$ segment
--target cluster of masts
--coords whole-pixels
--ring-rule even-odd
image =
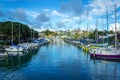
[[[117,34],[117,23],[116,25],[117,21],[117,17],[116,12],[117,12],[116,7],[117,9],[117,4],[115,2],[114,6],[115,6],[114,10],[115,22],[115,28],[114,26],[115,34],[115,48],[117,48],[117,41],[118,43]],[[106,30],[107,41],[107,45],[109,43],[108,36],[109,25],[109,21],[108,16],[109,18],[108,13],[108,6],[106,4],[106,26],[107,32]],[[96,40],[97,42],[95,43],[98,43],[97,39],[98,41],[98,31],[96,33]],[[89,28],[90,30],[88,22],[88,20],[87,23],[87,30],[89,34]],[[97,19],[96,26],[96,30],[98,30],[98,20]],[[104,28],[103,21],[102,22],[102,28]],[[87,12],[87,18],[88,16],[88,10]],[[104,36],[104,31],[103,34]],[[88,36],[88,38],[89,38],[89,37]]]

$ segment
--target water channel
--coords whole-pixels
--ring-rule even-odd
[[[60,41],[58,42],[54,42],[44,46],[40,47],[38,51],[30,58],[28,58],[27,62],[26,60],[19,64],[20,65],[16,65],[5,67],[0,67],[0,80],[119,80],[120,78],[120,62],[108,61],[100,60],[96,60],[90,59],[90,55],[84,52],[79,48],[73,45],[63,42],[65,41]]]

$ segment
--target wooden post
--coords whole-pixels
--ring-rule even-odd
[[[6,51],[6,66],[8,63],[8,51]]]
[[[94,51],[94,55],[93,56],[95,60],[95,55],[96,51]]]
[[[94,51],[94,56],[93,54],[94,60],[94,65],[95,63],[95,52],[97,51]]]

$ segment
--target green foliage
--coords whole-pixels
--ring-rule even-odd
[[[67,31],[66,35],[69,36],[71,36],[71,32],[69,31]]]
[[[94,31],[89,33],[89,37],[90,39],[94,39],[95,40],[97,38],[98,38],[98,36],[105,36],[106,36],[107,31],[100,31],[94,30]],[[98,35],[97,34],[98,31]]]
[[[50,30],[46,30],[45,32],[44,30],[44,34],[47,36],[52,33]]]
[[[109,31],[103,30],[105,31],[98,31],[98,36],[107,36],[107,34],[115,34],[115,32],[111,31],[107,32]],[[94,39],[95,41],[96,37],[96,30],[93,31],[89,33],[89,37],[90,39]],[[115,36],[112,36],[108,38],[109,45],[110,44],[114,44],[115,38]],[[119,42],[120,40],[120,32],[117,32],[117,36]],[[107,42],[107,39],[104,39],[104,42]]]
[[[44,36],[45,36],[54,35],[52,36],[57,36],[59,34],[55,33],[57,32],[51,31],[47,29],[48,30],[44,31],[40,32],[44,34]]]
[[[20,38],[22,42],[26,42],[30,40],[31,38],[31,28],[29,28],[29,26],[22,24],[18,22],[15,22],[8,21],[4,22],[0,22],[0,35],[3,35],[3,37],[0,37],[1,40],[5,40],[3,41],[9,44],[10,44],[12,32],[12,22],[13,24],[13,37],[14,43],[18,44],[16,43],[18,43],[19,35],[19,26],[20,28]],[[37,38],[38,36],[38,32],[36,31],[34,31],[34,35],[36,36],[33,36]]]
[[[75,32],[74,39],[78,39],[79,38],[79,34],[77,32],[76,34]]]

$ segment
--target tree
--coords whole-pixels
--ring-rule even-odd
[[[74,39],[79,39],[79,34],[76,32],[74,36]]]
[[[21,41],[26,42],[30,40],[31,38],[31,28],[27,25],[17,22],[5,21],[7,22],[0,22],[0,35],[7,35],[3,37],[5,38],[1,39],[4,40],[5,43],[10,44],[12,32],[12,22],[13,24],[13,35],[14,43],[18,44],[16,43],[18,43],[19,35],[19,26],[20,28],[20,37]],[[33,37],[38,38],[38,32],[34,30],[33,29],[34,33],[35,36]]]

